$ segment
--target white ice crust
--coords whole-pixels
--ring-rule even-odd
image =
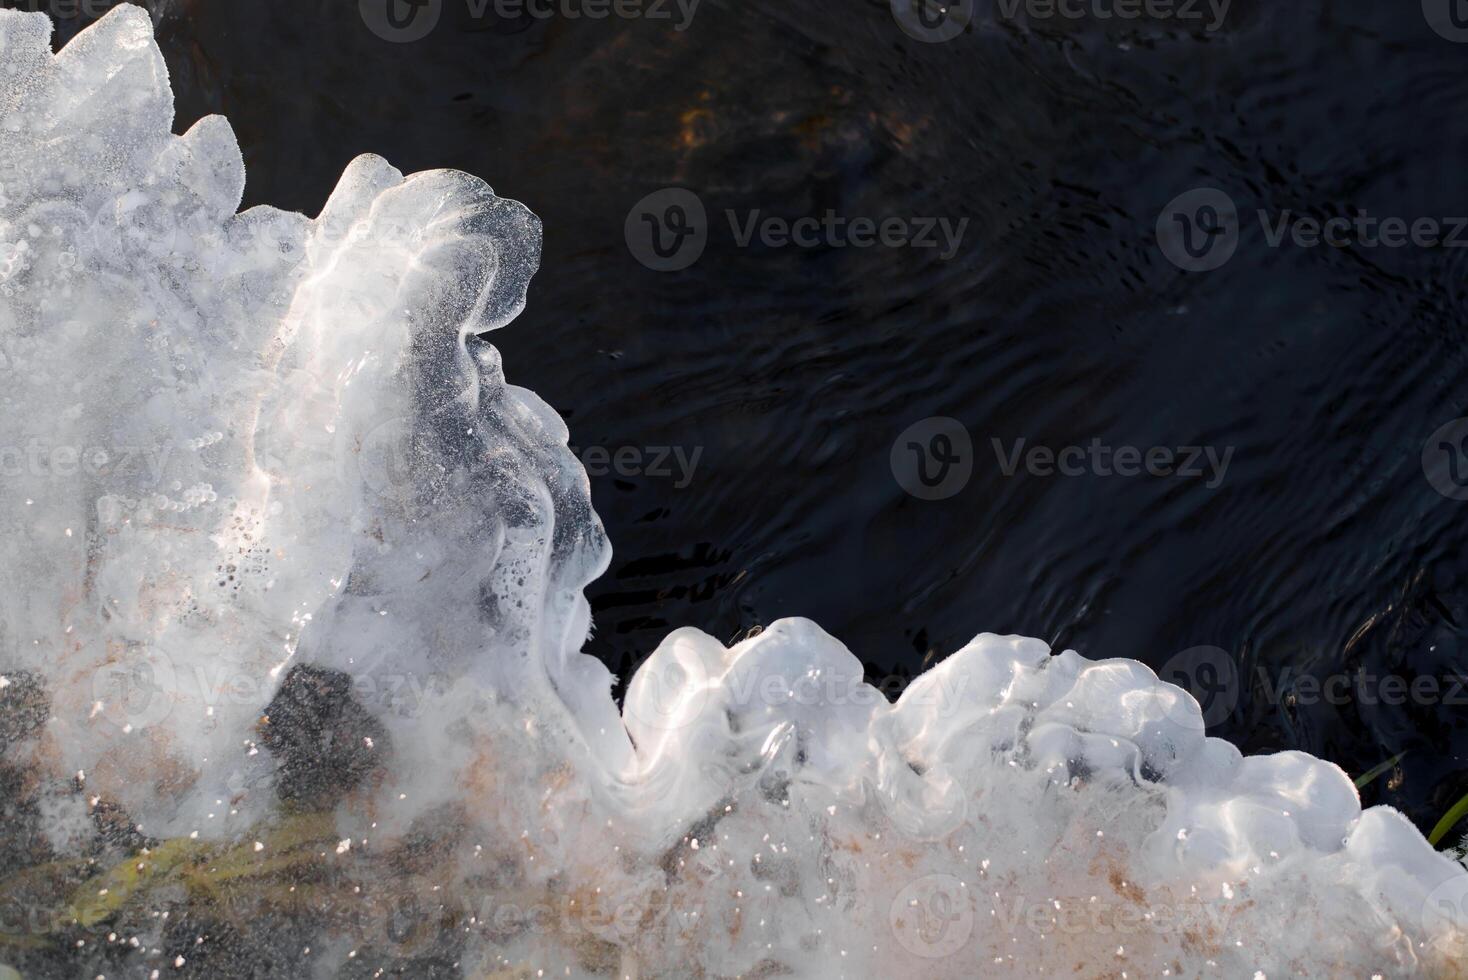
[[[1205,732],[1198,704],[1133,660],[1092,661],[1030,639],[981,635],[915,682],[894,705],[863,683],[861,663],[809,620],[784,620],[730,648],[692,628],[670,634],[635,677],[619,715],[606,668],[579,651],[591,625],[583,588],[606,568],[611,553],[562,420],[534,394],[506,383],[496,350],[477,336],[515,318],[540,257],[539,219],[474,177],[445,170],[406,177],[372,155],[353,161],[318,219],[261,207],[236,214],[246,178],[229,124],[213,116],[175,137],[168,75],[145,12],[124,4],[52,56],[46,16],[0,11],[0,665],[44,677],[55,705],[34,762],[122,805],[153,836],[235,837],[271,814],[275,765],[257,743],[259,715],[285,672],[302,662],[347,672],[391,736],[384,776],[337,808],[343,840],[404,834],[412,822],[451,807],[526,881],[607,905],[612,915],[559,914],[553,927],[471,939],[466,976],[524,963],[549,975],[598,975],[580,934],[619,951],[608,975],[978,976],[1410,975],[1457,968],[1468,878],[1392,809],[1367,809],[1340,768],[1297,752],[1250,758]],[[465,845],[462,881],[472,888],[476,850]]]

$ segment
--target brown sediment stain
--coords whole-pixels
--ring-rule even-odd
[[[181,794],[193,786],[201,774],[172,753],[172,740],[159,727],[150,727],[110,746],[98,760],[91,772],[87,773],[87,780],[97,786],[118,790],[122,787],[150,784],[154,795],[166,798]],[[117,792],[118,796],[129,795]]]
[[[923,855],[917,851],[903,849],[892,854],[893,858],[907,868],[911,869],[916,865]]]
[[[545,778],[549,788],[553,793],[563,792],[574,783],[576,774],[574,767],[568,763],[562,763],[548,771]]]
[[[1138,906],[1144,905],[1146,901],[1146,894],[1139,886],[1125,878],[1120,868],[1113,867],[1106,878],[1117,895]]]
[[[498,795],[499,785],[500,761],[492,739],[476,735],[473,742],[473,762],[460,774],[470,799],[493,799]]]
[[[598,931],[610,931],[615,935],[622,927],[619,918],[620,906],[612,905],[609,916],[602,905],[611,898],[589,883],[574,888],[567,893],[566,920],[557,920],[558,931],[574,952],[582,968],[592,973],[604,973],[617,968],[621,960],[621,944],[599,935]],[[646,918],[639,915],[639,925]]]
[[[1427,965],[1426,975],[1434,980],[1468,980],[1468,936],[1456,934],[1450,942],[1451,951],[1440,948],[1432,948],[1430,954],[1431,958]]]
[[[741,905],[735,905],[730,916],[732,920],[727,927],[727,931],[731,940],[737,940],[742,933],[743,919],[743,911]]]

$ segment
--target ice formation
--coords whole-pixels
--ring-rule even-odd
[[[1135,661],[1091,661],[1032,640],[981,635],[887,704],[840,643],[806,620],[784,620],[730,648],[691,628],[671,634],[635,676],[619,715],[604,666],[579,652],[591,621],[582,588],[606,568],[610,551],[561,419],[530,391],[507,385],[496,350],[480,337],[516,316],[539,259],[539,221],[471,175],[442,171],[405,177],[374,156],[355,160],[317,220],[262,207],[237,215],[245,172],[230,126],[215,116],[174,137],[168,76],[145,12],[124,4],[52,56],[45,15],[0,12],[0,819],[0,975],[824,977],[1446,975],[1463,969],[1468,877],[1391,809],[1366,810],[1339,768],[1296,752],[1249,758],[1205,733],[1197,703]]]

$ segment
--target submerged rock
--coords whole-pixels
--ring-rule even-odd
[[[385,727],[354,699],[352,677],[341,672],[301,664],[291,669],[258,725],[262,743],[278,761],[277,792],[282,800],[313,810],[328,806],[357,787],[381,763],[389,744]]]
[[[36,737],[50,716],[51,710],[51,699],[39,677],[28,671],[0,670],[0,752],[6,751],[13,744]]]

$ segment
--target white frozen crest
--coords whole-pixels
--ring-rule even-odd
[[[1367,810],[1339,768],[1298,753],[1249,758],[1205,734],[1197,703],[1137,662],[1054,654],[1040,641],[982,635],[917,681],[894,706],[863,682],[860,662],[811,622],[786,619],[730,649],[694,629],[672,633],[633,680],[620,716],[605,667],[579,652],[591,622],[582,588],[606,568],[610,551],[562,420],[534,394],[506,383],[496,350],[478,337],[516,316],[541,253],[539,220],[474,177],[445,170],[405,177],[375,156],[355,160],[317,220],[261,207],[238,215],[244,165],[228,123],[214,116],[173,137],[171,91],[146,14],[124,4],[52,57],[46,17],[0,11],[0,672],[37,676],[52,699],[43,735],[4,752],[55,777],[80,773],[88,797],[115,802],[152,836],[240,841],[291,796],[283,684],[298,668],[322,692],[345,676],[364,715],[352,748],[381,760],[325,804],[342,862],[432,825],[445,836],[450,888],[479,910],[537,895],[552,911],[529,926],[487,928],[476,914],[454,954],[467,974],[528,964],[550,975],[956,976],[1071,973],[1078,962],[1114,975],[1403,974],[1458,962],[1468,878],[1393,810]],[[342,959],[351,946],[321,942],[320,956]]]

